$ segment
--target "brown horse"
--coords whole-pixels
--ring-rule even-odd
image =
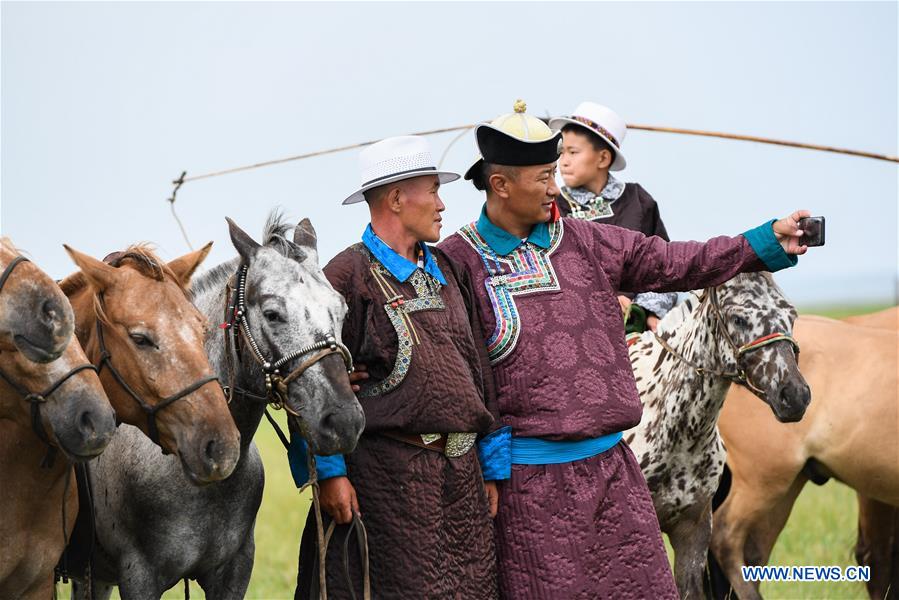
[[[866,584],[870,597],[880,599],[899,598],[899,507],[886,504],[858,492],[859,513],[858,518],[858,536],[855,553],[858,563],[871,567],[871,578]],[[893,307],[876,313],[846,318],[844,321],[863,326],[892,330],[899,330],[899,307]]]
[[[32,263],[23,257],[7,238],[0,238],[0,319],[0,352],[20,351],[26,358],[38,362],[50,362],[60,357],[71,339],[74,323],[71,307],[62,292],[52,279]]]
[[[204,337],[208,327],[207,319],[191,304],[187,291],[190,278],[211,248],[211,244],[165,264],[147,246],[133,246],[110,257],[108,264],[66,247],[69,254],[81,270],[60,283],[77,316],[75,332],[90,359],[100,367],[100,378],[119,419],[140,429],[166,452],[177,455],[186,475],[198,485],[228,478],[237,462],[240,450],[240,436],[231,416],[222,389],[215,379],[204,348]]]
[[[806,482],[836,478],[871,499],[892,506],[899,505],[899,436],[897,430],[899,379],[897,367],[898,332],[861,326],[816,316],[802,316],[796,321],[794,335],[801,347],[800,368],[812,388],[813,400],[802,421],[792,424],[777,423],[754,398],[735,387],[731,389],[718,423],[728,451],[728,465],[732,474],[731,490],[715,514],[711,548],[739,597],[743,599],[759,598],[758,584],[742,581],[741,565],[766,565],[777,537],[784,526],[797,496]]]
[[[0,541],[0,598],[50,598],[53,588],[53,569],[73,528],[78,506],[74,483],[72,462],[88,460],[103,451],[115,432],[114,414],[97,376],[77,341],[72,339],[72,312],[66,299],[53,281],[30,262],[19,262],[0,288],[0,319],[4,344],[0,349],[0,482]],[[16,256],[9,243],[0,243],[0,252],[4,273]],[[4,343],[13,340],[12,348]]]

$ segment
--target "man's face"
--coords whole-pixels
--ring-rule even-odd
[[[532,224],[546,222],[550,219],[555,198],[560,192],[555,181],[556,162],[548,164],[515,168],[516,176],[508,181],[509,198],[506,204],[508,208],[521,223]]]
[[[398,215],[405,229],[419,241],[430,242],[437,242],[440,238],[440,232],[442,225],[441,213],[445,210],[445,206],[439,196],[438,192],[440,185],[437,175],[427,175],[402,181],[399,185],[401,192],[400,200],[402,207]]]
[[[559,162],[559,169],[566,185],[572,188],[583,187],[592,182],[601,173],[606,172],[611,161],[608,151],[602,150],[596,151],[587,134],[569,130],[563,132],[563,146]]]

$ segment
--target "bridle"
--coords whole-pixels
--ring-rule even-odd
[[[353,372],[353,363],[351,355],[345,345],[338,341],[334,333],[329,333],[321,340],[305,346],[276,360],[265,357],[252,333],[247,319],[246,292],[247,265],[241,265],[226,287],[225,302],[225,319],[220,327],[224,330],[231,330],[231,348],[228,344],[229,337],[225,331],[225,353],[228,363],[229,385],[224,387],[231,401],[234,392],[271,405],[277,409],[282,409],[296,417],[301,416],[288,405],[288,385],[300,377],[311,367],[331,354],[340,354],[349,373]],[[250,354],[262,369],[265,382],[265,397],[234,386],[236,371],[232,362],[232,352],[240,360],[241,339],[245,340],[250,350]],[[281,369],[290,362],[313,352],[316,352],[285,376],[281,374]]]
[[[31,421],[32,429],[41,441],[49,447],[49,451],[41,466],[52,467],[57,447],[51,443],[49,436],[44,427],[40,412],[40,406],[47,402],[48,398],[69,379],[84,370],[99,371],[93,364],[83,364],[72,369],[51,385],[46,390],[39,392],[32,392],[15,382],[0,368],[0,376],[22,399],[30,404]],[[0,292],[15,268],[20,264],[30,260],[19,254],[6,268],[0,276]]]
[[[707,289],[700,299],[700,306],[708,300],[715,317],[715,328],[712,335],[717,341],[717,336],[713,335],[719,330],[723,333],[724,339],[733,351],[737,361],[737,372],[719,371],[703,367],[688,359],[669,345],[660,335],[654,334],[656,339],[665,350],[694,369],[700,375],[710,374],[744,386],[761,396],[765,397],[765,391],[754,384],[739,363],[740,358],[749,353],[765,346],[779,342],[786,342],[792,345],[798,356],[800,350],[799,345],[793,337],[781,332],[777,332],[765,335],[741,346],[737,345],[728,331],[718,301],[717,288],[713,287]]]
[[[112,357],[106,346],[101,321],[98,316],[96,323],[96,329],[100,354],[99,362],[96,369],[99,375],[105,367],[112,375],[115,380],[126,393],[133,398],[147,416],[147,430],[148,436],[155,444],[160,445],[157,421],[157,413],[181,399],[196,391],[209,382],[218,381],[218,377],[214,375],[203,377],[179,391],[161,400],[154,405],[150,404],[129,386],[121,374],[112,363]]]

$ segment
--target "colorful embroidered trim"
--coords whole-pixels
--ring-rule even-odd
[[[568,204],[570,211],[569,217],[584,220],[594,220],[611,217],[614,213],[611,202],[601,196],[597,196],[594,200],[582,205],[571,197],[563,188],[561,194]]]
[[[413,286],[418,297],[405,300],[401,294],[397,293],[386,278],[392,276],[376,259],[372,258],[371,271],[386,298],[384,308],[396,332],[398,343],[397,353],[394,366],[387,378],[361,391],[358,396],[367,398],[386,394],[400,385],[408,372],[412,360],[413,346],[420,341],[411,319],[411,313],[428,310],[443,310],[445,306],[440,295],[440,284],[435,278],[419,269],[412,274],[409,281]]]
[[[561,290],[549,256],[560,244],[563,234],[563,220],[548,224],[551,243],[546,250],[529,243],[524,243],[507,255],[499,256],[493,251],[478,231],[475,223],[471,223],[460,229],[459,233],[481,257],[488,274],[485,280],[485,285],[496,320],[496,326],[487,344],[488,353],[491,364],[496,364],[511,354],[517,344],[521,327],[521,319],[514,299],[515,295]]]
[[[617,150],[620,146],[615,136],[613,135],[606,129],[597,123],[585,117],[576,115],[572,115],[571,119],[581,123],[594,130],[607,138],[607,140],[611,142]]]

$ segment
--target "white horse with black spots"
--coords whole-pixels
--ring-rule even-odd
[[[797,313],[768,273],[743,274],[717,287],[694,293],[661,320],[657,337],[648,331],[630,346],[630,355],[644,413],[640,425],[624,434],[647,479],[662,530],[667,533],[675,553],[675,579],[682,598],[702,597],[702,579],[711,533],[711,503],[724,468],[726,452],[717,428],[718,415],[732,381],[744,384],[769,405],[780,422],[800,421],[810,400],[810,390],[798,369],[797,348],[790,335]]]

